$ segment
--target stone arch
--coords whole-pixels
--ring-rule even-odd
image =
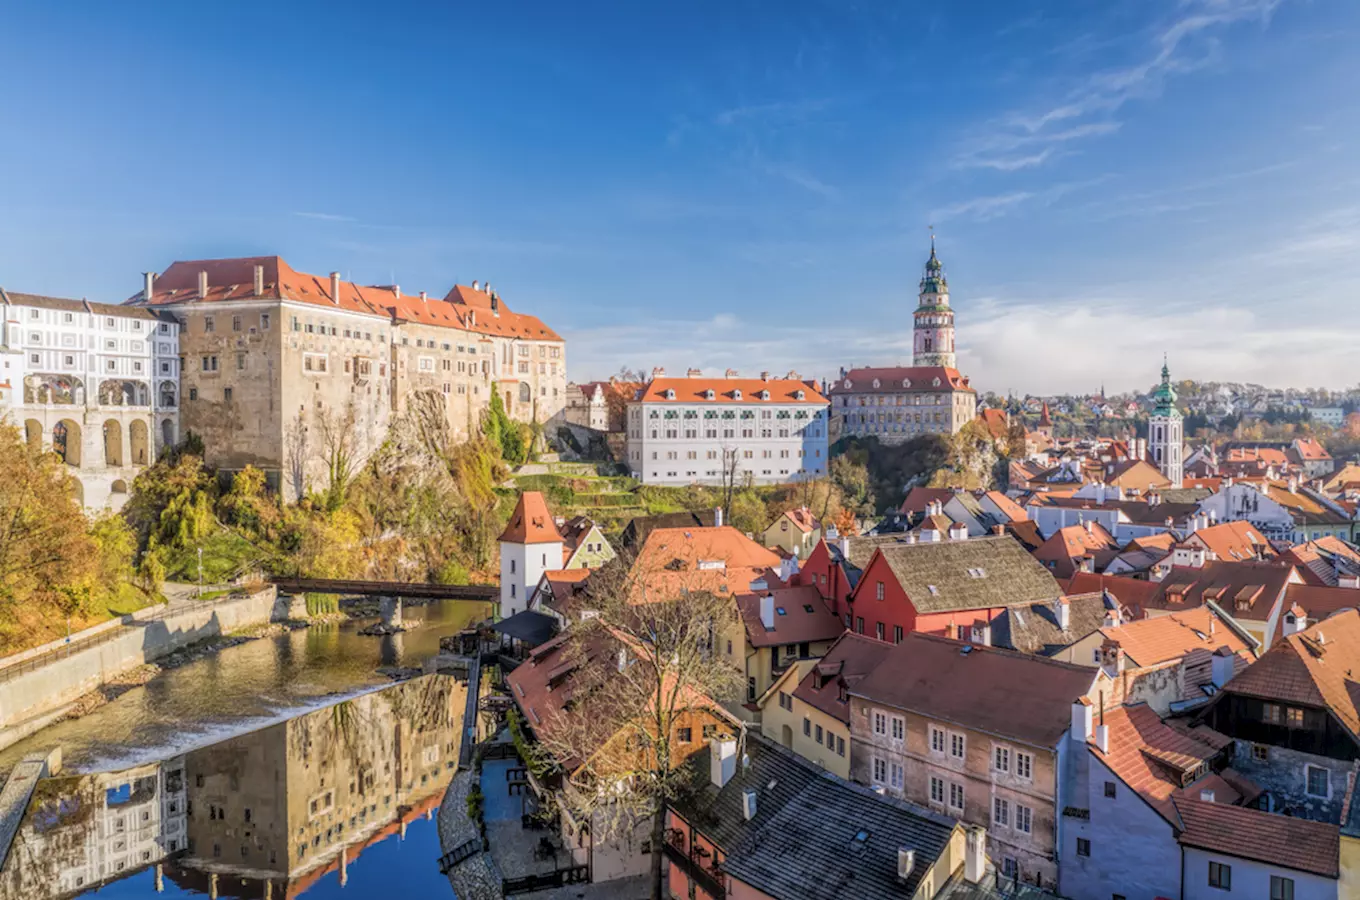
[[[84,403],[84,388],[80,379],[65,375],[34,373],[24,377],[24,403],[32,405],[78,405]]]
[[[80,425],[71,419],[62,419],[53,427],[52,438],[52,448],[67,464],[79,468],[82,463],[82,431]]]
[[[149,430],[145,421],[138,419],[129,424],[129,457],[132,465],[148,465],[152,461],[149,438]]]
[[[527,403],[531,401],[531,388],[529,384],[525,383],[521,383],[519,387],[519,399],[521,403]]]
[[[103,426],[104,460],[105,465],[112,467],[118,467],[124,465],[123,438],[123,431],[121,423],[115,419],[108,419]]]
[[[171,381],[162,381],[159,387],[159,407],[168,409],[176,407],[177,393],[175,383]]]
[[[43,429],[42,425],[38,420],[32,419],[27,419],[24,424],[26,444],[29,450],[34,453],[38,453],[42,451],[43,436]]]
[[[124,494],[128,493],[127,481],[120,479],[113,481],[110,489],[112,494]]]
[[[177,444],[174,424],[171,419],[167,418],[162,420],[161,427],[163,446],[167,448],[173,447]]]

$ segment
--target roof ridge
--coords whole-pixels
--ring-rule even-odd
[[[970,653],[982,651],[1044,664],[1077,672],[1091,672],[1093,676],[1100,670],[1097,668],[1027,653],[998,646],[977,644],[937,635],[920,632],[911,632],[906,637],[927,640],[962,647],[971,647]],[[1029,606],[1037,604],[1027,603],[1018,606]]]

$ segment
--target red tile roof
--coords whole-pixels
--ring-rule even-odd
[[[525,491],[521,495],[505,529],[499,539],[500,542],[520,544],[553,543],[561,543],[563,539],[555,524],[542,493],[535,491]]]
[[[1173,801],[1184,828],[1178,839],[1183,845],[1239,858],[1257,861],[1332,878],[1339,877],[1339,829],[1333,825],[1236,806],[1179,798]]]
[[[829,393],[835,394],[883,393],[888,394],[910,391],[962,391],[977,393],[969,384],[969,380],[955,369],[946,367],[888,367],[874,368],[866,367],[853,369],[831,383]]]
[[[1158,593],[1144,602],[1147,607],[1172,611],[1191,609],[1202,605],[1207,600],[1213,600],[1229,615],[1238,620],[1265,621],[1290,579],[1292,567],[1270,562],[1215,561],[1207,563],[1203,568],[1173,567],[1160,584]]]
[[[1003,439],[1008,436],[1010,428],[1009,417],[1004,410],[992,408],[980,410],[977,417],[993,438]]]
[[[1053,748],[1070,726],[1072,704],[1089,693],[1101,670],[997,648],[970,644],[917,632],[908,633],[901,644],[894,644],[872,672],[849,691],[874,703],[915,712],[929,718],[983,731],[1041,748]]]
[[[1148,600],[1156,596],[1162,589],[1162,584],[1142,580],[1118,576],[1078,572],[1066,584],[1065,593],[1070,594],[1079,594],[1100,591],[1107,591],[1126,609],[1136,618],[1143,617]]]
[[[756,648],[835,640],[844,630],[843,622],[828,608],[815,587],[811,585],[776,589],[764,592],[738,594],[735,599],[746,630],[748,642]],[[761,600],[767,595],[773,597],[774,617],[774,628],[766,631],[760,616]]]
[[[1197,544],[1214,553],[1219,560],[1252,560],[1258,558],[1258,554],[1265,556],[1274,556],[1275,552],[1268,540],[1262,536],[1258,530],[1247,521],[1237,520],[1213,525],[1194,532],[1186,541]]]
[[[1081,569],[1079,561],[1087,557],[1094,559],[1095,568],[1100,569],[1119,552],[1117,542],[1101,524],[1092,522],[1089,532],[1084,525],[1069,526],[1058,530],[1033,552],[1034,557],[1045,564],[1052,563],[1049,568],[1057,578],[1068,578]]]
[[[849,703],[840,699],[840,688],[842,683],[849,691],[874,670],[893,645],[850,632],[844,632],[812,671],[805,675],[793,695],[848,726],[850,718]]]
[[[908,491],[899,509],[903,514],[913,514],[924,513],[928,505],[934,502],[947,503],[954,495],[954,491],[950,489],[936,489],[917,486],[913,486]]]
[[[1026,510],[1005,494],[999,491],[985,491],[985,496],[1003,513],[1012,521],[1027,521],[1029,518]]]
[[[658,377],[652,379],[639,393],[638,400],[651,403],[732,403],[736,402],[753,404],[770,403],[805,403],[811,405],[827,405],[828,401],[812,383],[794,379],[780,378],[761,379],[754,378]],[[768,393],[768,399],[762,399],[762,393]],[[668,391],[673,393],[672,397],[667,396]]]
[[[1102,753],[1093,738],[1088,744],[1090,752],[1172,824],[1178,821],[1170,801],[1173,795],[1183,785],[1183,776],[1218,756],[1221,749],[1165,725],[1157,713],[1144,703],[1096,712],[1096,724],[1103,722],[1108,730],[1108,753]]]
[[[651,530],[635,558],[631,583],[636,602],[674,598],[685,591],[705,591],[728,596],[751,592],[752,581],[763,580],[770,589],[782,586],[774,572],[780,564],[779,556],[730,526],[683,528],[659,528]]]
[[[1302,461],[1323,461],[1333,459],[1327,451],[1315,438],[1296,438],[1291,448]]]
[[[1195,609],[1138,620],[1114,627],[1103,627],[1099,630],[1105,638],[1118,642],[1132,664],[1139,667],[1147,667],[1182,658],[1194,651],[1201,650],[1212,653],[1220,648],[1226,648],[1234,654],[1246,654],[1249,650],[1247,643],[1206,606]]]

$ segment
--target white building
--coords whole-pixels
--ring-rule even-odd
[[[694,483],[722,484],[725,471],[738,483],[775,484],[825,476],[828,464],[828,401],[812,383],[800,380],[795,372],[779,379],[763,372],[759,378],[740,378],[730,369],[723,378],[703,377],[694,369],[688,377],[666,377],[659,368],[634,401],[628,404],[628,462],[633,474],[644,483],[676,486]]]
[[[146,309],[0,291],[4,328],[0,330],[0,413],[21,428],[31,448],[55,451],[75,471],[84,505],[89,509],[120,508],[136,473],[156,459],[160,450],[179,441],[179,324],[171,317]]]
[[[564,540],[540,491],[526,491],[521,494],[504,532],[500,537],[500,618],[507,618],[529,608],[529,602],[546,571],[560,570],[564,565]]]
[[[1310,419],[1320,424],[1335,428],[1343,424],[1345,417],[1345,411],[1340,407],[1315,407],[1310,410]]]

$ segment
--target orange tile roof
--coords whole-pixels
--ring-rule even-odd
[[[1246,654],[1249,650],[1247,643],[1206,606],[1194,609],[1134,621],[1114,627],[1102,627],[1100,631],[1104,637],[1118,642],[1133,665],[1140,667],[1147,667],[1182,658],[1194,650],[1204,650],[1211,653],[1223,647],[1236,654]]]
[[[1174,825],[1177,821],[1170,797],[1182,786],[1182,773],[1192,772],[1201,765],[1219,755],[1220,748],[1165,725],[1157,713],[1144,703],[1096,712],[1096,724],[1103,722],[1107,729],[1107,753],[1102,753],[1093,738],[1088,744],[1091,753]]]
[[[562,341],[561,337],[534,316],[512,312],[505,304],[504,300],[497,295],[497,310],[493,313],[491,298],[483,291],[457,284],[443,299],[458,311],[463,322],[460,327],[482,334],[535,340]]]
[[[826,605],[816,587],[808,586],[778,588],[765,592],[737,594],[736,600],[751,646],[764,647],[835,640],[845,629],[843,623]],[[761,600],[766,595],[772,596],[775,613],[773,630],[766,630],[760,616]]]
[[[1302,461],[1323,461],[1333,459],[1330,455],[1316,439],[1310,438],[1298,438],[1294,441],[1292,448]]]
[[[1237,806],[1178,798],[1173,802],[1184,828],[1178,838],[1181,844],[1230,856],[1263,862],[1293,870],[1308,872],[1334,879],[1339,876],[1339,828],[1334,825]]]
[[[658,377],[652,379],[637,396],[641,402],[706,403],[740,403],[759,404],[767,402],[788,403],[805,403],[811,405],[827,405],[828,401],[811,382],[785,378],[742,378]],[[763,400],[761,394],[768,391],[768,400]],[[666,396],[668,391],[673,392],[673,397]],[[707,395],[711,391],[713,395],[711,399]]]
[[[831,394],[869,393],[899,393],[905,391],[959,391],[976,393],[975,389],[969,386],[969,379],[952,367],[865,367],[850,370],[829,385]]]
[[[1058,530],[1033,552],[1034,557],[1044,563],[1054,562],[1049,568],[1058,578],[1071,577],[1079,568],[1075,561],[1089,556],[1094,558],[1098,569],[1119,553],[1117,543],[1102,525],[1092,522],[1090,531],[1083,525],[1069,526]]]
[[[1003,409],[988,408],[980,411],[977,417],[992,436],[999,439],[1007,437],[1010,428],[1009,417]]]
[[[1265,465],[1273,465],[1279,467],[1284,467],[1289,463],[1285,451],[1276,448],[1262,447],[1248,447],[1246,448],[1232,448],[1227,451],[1225,458],[1226,462],[1259,462]]]
[[[635,601],[670,599],[685,591],[704,591],[731,596],[750,592],[752,581],[763,580],[769,589],[783,586],[774,573],[780,563],[779,556],[730,526],[683,528],[657,528],[649,533],[634,562],[631,581]]]
[[[1186,541],[1199,544],[1210,551],[1220,560],[1252,560],[1258,558],[1258,553],[1267,557],[1276,555],[1269,541],[1261,535],[1259,531],[1247,521],[1238,520],[1221,523],[1200,529],[1192,534]]]
[[[563,539],[548,508],[542,493],[535,491],[526,491],[521,494],[505,530],[499,538],[500,542],[520,544],[561,543]]]
[[[993,502],[1001,512],[1007,515],[1011,521],[1027,521],[1029,518],[1026,510],[1005,494],[999,491],[985,491],[985,496]]]
[[[1360,742],[1360,683],[1351,673],[1360,654],[1360,611],[1348,607],[1298,633],[1282,638],[1251,666],[1228,682],[1222,692],[1242,694],[1264,699],[1328,709],[1349,732],[1353,740]]]
[[[785,511],[782,517],[787,517],[804,535],[820,527],[819,522],[806,506]]]

